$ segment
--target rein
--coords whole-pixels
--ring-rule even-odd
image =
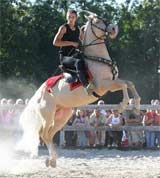
[[[111,67],[112,72],[113,76],[113,80],[114,80],[117,73],[118,73],[116,69],[117,66],[115,61],[111,60],[108,60],[104,58],[92,56],[88,56],[84,55],[84,57],[88,59],[93,61],[102,63],[106,64]],[[96,41],[100,39],[101,40],[105,40],[101,38],[107,35],[105,35],[105,34],[99,37],[98,37],[93,29],[93,26],[101,30],[106,33],[107,26],[105,29],[103,29],[101,28],[92,23],[92,19],[91,21],[91,28],[92,32],[96,38],[96,39],[92,41],[88,44],[82,46],[83,49],[81,50],[83,50],[89,46],[97,45],[101,44],[105,44],[105,41],[101,42],[93,43]],[[104,20],[103,21],[105,24]]]

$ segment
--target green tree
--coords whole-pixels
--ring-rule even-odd
[[[58,47],[53,47],[52,42],[54,37],[60,25],[66,22],[65,17],[68,8],[74,8],[79,11],[82,9],[92,11],[104,18],[109,22],[117,23],[119,27],[119,35],[114,41],[110,40],[107,40],[106,44],[109,50],[111,57],[116,60],[119,68],[121,78],[133,81],[138,89],[139,94],[142,98],[143,102],[147,102],[153,98],[157,98],[159,89],[157,85],[158,79],[157,67],[160,62],[160,31],[160,4],[159,0],[152,0],[132,1],[128,0],[122,5],[118,5],[115,0],[108,1],[102,0],[77,0],[76,2],[72,0],[38,0],[32,5],[29,0],[0,0],[0,72],[1,78],[8,78],[13,77],[20,78],[24,78],[39,85],[50,76],[54,73],[59,63],[58,56]],[[84,14],[80,13],[78,22],[80,26],[85,24]],[[110,101],[114,98],[116,101],[117,95],[115,98],[111,95]]]

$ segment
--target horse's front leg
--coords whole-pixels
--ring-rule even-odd
[[[105,90],[113,92],[117,91],[122,90],[123,94],[123,99],[121,103],[119,104],[118,109],[118,110],[120,113],[124,111],[126,108],[129,102],[129,98],[127,88],[127,83],[126,85],[125,81],[119,79],[115,80],[105,80],[101,81],[101,85],[104,91]]]
[[[125,81],[127,85],[128,89],[130,89],[131,92],[133,96],[134,100],[134,109],[136,113],[139,113],[140,109],[140,101],[141,99],[139,95],[136,90],[135,86],[134,85],[131,81]]]

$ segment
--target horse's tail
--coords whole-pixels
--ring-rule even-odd
[[[22,138],[18,144],[17,147],[18,150],[22,150],[26,152],[29,152],[36,155],[38,152],[39,137],[39,133],[43,125],[43,119],[39,113],[39,109],[43,106],[40,105],[43,105],[43,97],[46,91],[46,87],[43,83],[39,89],[38,89],[34,95],[30,100],[28,104],[22,113],[19,121],[21,127],[23,131],[23,135]]]

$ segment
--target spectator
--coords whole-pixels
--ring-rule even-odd
[[[153,98],[151,101],[151,105],[153,105],[155,101]]]
[[[127,132],[128,135],[128,139],[129,147],[134,148],[142,148],[143,146],[144,141],[143,136],[143,131],[135,131],[131,130]],[[131,126],[142,126],[142,122],[143,118],[139,116],[134,114],[130,114],[129,118],[126,118],[126,125]]]
[[[18,100],[17,98],[15,105],[24,105],[24,101],[20,98]]]
[[[86,135],[88,139],[88,143],[89,141],[88,145],[92,147],[95,145],[95,133],[91,131],[85,131]],[[86,109],[88,110],[85,110],[86,119],[88,119],[88,125],[90,122],[90,116],[93,112],[95,110],[91,109]]]
[[[76,146],[77,138],[77,132],[75,131],[66,131],[65,134],[65,142],[66,140],[65,146],[68,147]],[[68,126],[72,126],[74,121],[76,117],[76,109],[74,109],[71,119],[68,120],[67,124]]]
[[[106,135],[105,144],[108,148],[110,148],[112,144],[112,140],[113,142],[111,131],[106,131]],[[110,110],[106,110],[106,126],[109,126],[110,120],[111,114],[112,116],[112,111]]]
[[[2,98],[0,101],[1,106],[3,106],[7,104],[7,99],[6,98]]]
[[[155,135],[156,139],[157,139],[157,143],[156,143],[158,148],[160,148],[160,131],[157,131]],[[160,110],[158,110],[157,113],[158,115],[158,119],[156,121],[156,126],[160,126]]]
[[[160,105],[160,101],[157,99],[156,99],[153,104],[154,105]]]
[[[16,111],[15,112],[15,117],[19,119],[20,116],[24,108],[22,108],[26,105],[25,104],[23,100],[19,98],[19,99],[16,100],[15,107]]]
[[[151,111],[151,110],[146,113],[144,124],[145,122],[145,126],[155,126],[158,121],[157,122],[158,118],[158,114],[154,111]],[[155,131],[146,131],[145,134],[146,140],[146,144],[147,148],[154,149],[155,147]]]
[[[99,100],[97,104],[99,107],[100,105],[103,106],[105,104],[103,100]],[[101,109],[100,113],[101,111],[101,115],[102,114],[106,115],[106,113],[105,109]]]
[[[98,109],[95,109],[93,113],[91,114],[90,119],[90,125],[91,125],[97,128],[100,127],[105,126],[106,122],[106,116],[102,113],[101,112],[100,108],[96,108]],[[91,133],[94,133],[95,139],[95,144],[94,146],[98,145],[99,146],[104,146],[105,142],[105,131],[103,130],[99,130]]]
[[[160,131],[159,131],[155,132],[155,134],[156,144],[157,148],[160,148]],[[155,124],[156,126],[160,126],[160,110],[158,110],[156,111],[157,117],[156,121],[155,119]],[[153,104],[154,105],[160,105],[160,101],[156,99]]]
[[[14,100],[12,99],[8,99],[7,102],[7,106],[9,106],[7,109],[6,118],[5,118],[8,124],[12,122],[14,117],[15,111],[14,107],[13,109],[14,104]]]
[[[155,137],[156,141],[155,139],[156,143],[157,148],[160,148],[160,131],[156,131],[155,133]],[[157,114],[157,119],[155,121],[155,126],[160,126],[160,110],[158,110],[154,112]],[[154,101],[153,105],[160,105],[160,101],[157,99],[155,100]]]
[[[7,99],[6,98],[2,98],[0,101],[0,104],[2,108],[1,107],[0,114],[0,122],[3,124],[7,124],[8,122],[8,120],[6,120],[7,116],[8,110],[5,106],[7,106]]]
[[[85,117],[85,112],[82,110],[77,110],[76,115],[76,117],[73,123],[73,125],[77,126],[77,127],[81,128],[88,125],[88,120],[86,116]],[[83,131],[79,130],[81,131],[77,131],[77,145],[81,147],[82,148],[86,147],[87,145],[88,147],[88,140],[86,134],[86,132],[82,130]]]
[[[145,120],[146,112],[148,111],[144,110],[141,110],[140,113],[139,117],[140,117],[142,121],[142,125],[145,126]]]
[[[14,105],[14,100],[12,99],[8,99],[7,101],[7,105],[11,105],[10,106]]]
[[[122,123],[122,119],[118,111],[119,110],[113,110],[113,113],[110,117],[109,125],[114,129],[116,129],[122,126],[123,122]],[[121,131],[112,131],[111,133],[113,141],[112,142],[112,147],[121,147],[121,143],[122,137],[123,132]]]

